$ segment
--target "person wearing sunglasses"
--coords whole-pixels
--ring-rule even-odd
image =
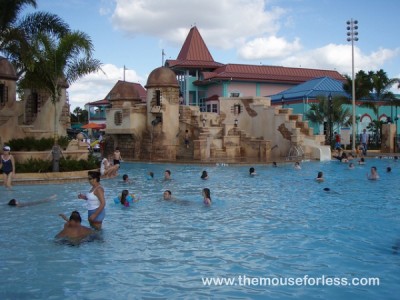
[[[82,199],[87,201],[88,216],[88,220],[91,227],[95,229],[100,230],[102,226],[102,223],[105,217],[105,207],[106,201],[105,203],[104,189],[100,183],[100,172],[96,171],[88,171],[88,180],[91,186],[91,188],[89,192],[85,194],[80,193],[78,196],[79,199]]]

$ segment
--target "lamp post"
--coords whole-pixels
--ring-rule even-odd
[[[391,123],[393,123],[393,98],[390,99],[391,105]]]
[[[333,104],[331,92],[328,97],[329,113],[329,141],[330,145],[332,145],[333,137],[333,115],[332,117],[333,111]]]
[[[283,95],[281,98],[282,109],[283,107],[284,109],[284,103],[285,99]]]
[[[234,121],[234,127],[237,127],[238,125],[238,121],[236,118]]]
[[[354,42],[359,40],[358,39],[358,21],[351,18],[347,23],[347,35],[348,37],[346,41],[351,42],[352,48],[352,136],[353,134],[352,142],[352,151],[355,152],[355,134],[356,114],[355,109],[356,111],[355,102],[355,88],[354,67]]]
[[[397,153],[399,149],[398,148],[398,125],[399,115],[397,115],[397,105],[396,107],[396,116],[394,120],[395,120],[396,124],[396,128],[395,143],[395,147]]]

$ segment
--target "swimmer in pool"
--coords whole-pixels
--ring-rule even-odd
[[[51,196],[42,200],[34,201],[30,202],[22,203],[19,201],[15,199],[11,199],[8,203],[9,206],[23,207],[35,205],[45,203],[50,201],[56,198],[57,197],[55,194]]]
[[[322,190],[329,193],[338,194],[340,194],[338,192],[334,191],[329,188],[325,188]]]
[[[206,180],[208,179],[208,175],[207,171],[203,170],[205,171],[202,172],[201,179]]]
[[[91,229],[82,225],[81,224],[81,217],[78,211],[73,211],[70,216],[69,219],[63,214],[59,214],[59,216],[63,218],[66,222],[63,229],[56,235],[56,239],[57,238],[82,239],[96,232],[93,232],[95,231]]]
[[[319,171],[321,172],[318,172],[316,179],[317,182],[323,182],[324,181],[323,172]]]
[[[171,171],[169,170],[165,170],[164,175],[164,180],[171,180]]]
[[[130,183],[130,180],[128,175],[126,174],[125,173],[122,177],[123,183]]]
[[[374,166],[372,166],[370,170],[370,174],[367,173],[367,179],[370,180],[378,180],[379,178],[379,176],[377,172],[377,168]]]
[[[206,188],[204,188],[202,192],[203,197],[203,201],[204,205],[209,206],[210,206],[212,202],[210,194],[210,189]]]
[[[163,194],[163,199],[169,201],[167,200],[172,200],[172,192],[169,190],[165,190]]]
[[[257,174],[254,167],[250,167],[252,168],[249,168],[249,174],[250,176],[254,176],[257,175]]]

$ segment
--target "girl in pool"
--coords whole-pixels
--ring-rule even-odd
[[[126,207],[129,207],[130,203],[131,202],[135,202],[139,201],[139,197],[138,199],[136,199],[134,194],[130,194],[128,190],[126,189],[122,191],[121,196],[116,197],[114,200],[114,201],[116,204],[119,203]]]
[[[78,196],[79,199],[87,200],[88,216],[89,225],[95,229],[100,230],[105,216],[105,203],[104,190],[100,183],[100,172],[96,171],[88,171],[88,178],[91,188],[89,192],[85,195],[80,193]]]
[[[123,190],[121,195],[120,202],[123,206],[128,207],[129,207],[129,202],[127,198],[129,195],[129,191],[127,190]]]
[[[204,188],[202,192],[203,197],[203,201],[204,205],[209,206],[210,206],[212,202],[210,194],[210,189],[206,188]]]

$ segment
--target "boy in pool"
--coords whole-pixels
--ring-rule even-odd
[[[69,219],[63,214],[59,214],[59,216],[63,218],[66,222],[63,229],[56,236],[56,238],[82,239],[94,233],[96,233],[91,229],[82,225],[81,224],[81,217],[78,211],[73,211],[71,214]]]

